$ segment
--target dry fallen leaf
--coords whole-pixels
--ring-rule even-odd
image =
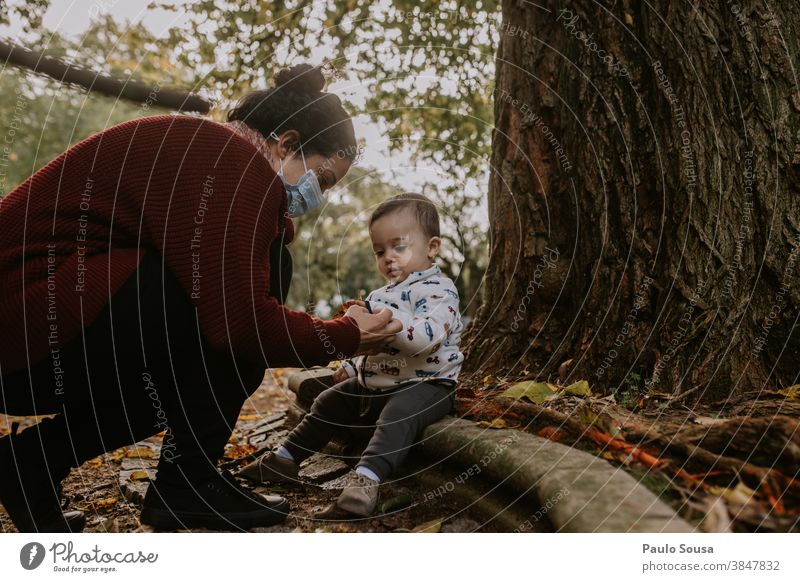
[[[479,421],[478,426],[485,428],[496,429],[500,429],[507,428],[507,424],[505,420],[501,418],[496,418],[491,421]]]
[[[514,384],[503,392],[499,396],[514,398],[527,398],[536,404],[540,404],[557,396],[553,391],[548,384],[544,383],[529,381],[525,381]]]
[[[136,447],[126,451],[123,455],[127,458],[152,459],[156,457],[156,453],[152,449],[145,447]]]
[[[718,495],[726,499],[727,501],[741,505],[746,505],[755,501],[754,497],[755,491],[743,483],[740,480],[734,488],[727,488],[714,486],[710,486],[708,490],[714,495]]]
[[[545,426],[540,429],[536,432],[537,436],[551,440],[555,442],[560,442],[564,436],[562,431],[558,428],[553,426]]]
[[[593,396],[593,395],[590,389],[589,384],[586,380],[580,380],[564,388],[563,393],[578,396],[584,396],[589,397]]]
[[[85,463],[90,467],[95,468],[100,467],[103,463],[103,458],[101,457],[96,457],[92,459],[91,459]]]
[[[250,444],[242,445],[234,444],[232,445],[228,445],[225,450],[225,457],[232,459],[236,459],[244,457],[256,451],[256,447]]]
[[[118,499],[115,497],[106,498],[98,501],[93,501],[92,505],[95,510],[106,509],[116,505]]]
[[[131,473],[130,478],[133,482],[134,481],[148,480],[150,477],[148,472],[143,470],[136,470]]]
[[[126,448],[121,448],[106,454],[106,458],[110,461],[116,462],[120,462],[124,457],[126,452]]]
[[[796,384],[789,387],[783,389],[777,390],[777,393],[787,396],[790,400],[797,401],[800,397],[800,384]]]

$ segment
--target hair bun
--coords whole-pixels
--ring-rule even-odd
[[[286,90],[298,93],[316,93],[320,92],[324,89],[326,82],[325,78],[320,67],[304,63],[283,69],[277,72],[274,77],[274,84],[276,88],[285,88]]]

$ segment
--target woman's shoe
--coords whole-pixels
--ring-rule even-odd
[[[299,468],[297,464],[292,460],[278,455],[273,452],[268,452],[245,467],[238,472],[237,476],[261,483],[267,482],[278,483],[298,482],[299,478],[298,474]]]
[[[291,509],[286,498],[274,495],[260,495],[244,489],[229,472],[225,471],[201,483],[184,482],[172,483],[157,479],[149,487],[145,496],[141,518],[142,523],[160,529],[170,530],[196,528],[245,530],[260,527],[267,527],[282,523]]]
[[[42,451],[42,444],[35,426],[17,435],[18,424],[13,423],[11,434],[0,439],[0,501],[18,530],[25,533],[58,533],[81,532],[85,526],[86,520],[83,512],[77,511],[63,512],[60,503],[61,494],[60,481],[68,475],[69,466],[53,471],[48,467],[46,459]]]

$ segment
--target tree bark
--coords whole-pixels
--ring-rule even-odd
[[[8,42],[0,41],[0,60],[54,79],[60,82],[76,85],[89,91],[120,99],[181,111],[207,113],[210,109],[210,103],[198,95],[179,90],[163,88],[128,79],[118,79],[76,66]]]
[[[648,390],[715,400],[749,389],[797,384],[800,367],[800,187],[800,94],[797,77],[800,4],[781,4],[779,14],[756,2],[655,3],[578,0],[572,2],[503,0],[501,37],[496,60],[495,119],[489,201],[491,247],[484,303],[466,334],[469,369],[508,375],[527,369],[551,378],[566,360],[567,380],[589,379],[596,391]]]

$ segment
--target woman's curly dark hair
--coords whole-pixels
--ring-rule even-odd
[[[267,90],[253,91],[244,96],[226,116],[229,121],[240,120],[269,139],[272,132],[277,134],[294,129],[299,133],[300,145],[306,154],[318,153],[328,157],[335,155],[354,161],[360,153],[356,140],[351,116],[344,108],[338,96],[324,91],[326,81],[322,71],[323,66],[313,66],[309,64],[301,64],[278,71],[273,80],[273,87]]]

